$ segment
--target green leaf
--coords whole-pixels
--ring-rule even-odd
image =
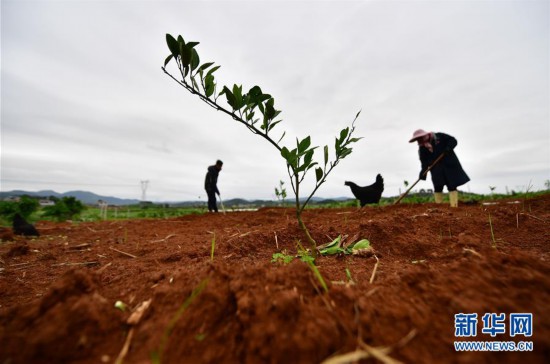
[[[191,59],[190,63],[192,72],[194,70],[198,67],[200,63],[200,59],[198,54],[196,50],[194,48],[191,50],[192,56],[191,54]]]
[[[335,151],[337,158],[340,155],[342,147],[340,146],[340,142],[338,138],[335,138]]]
[[[185,44],[181,43],[180,44],[180,51],[181,61],[183,66],[188,66],[191,60],[192,56],[192,48],[187,47]]]
[[[316,177],[317,184],[320,180],[321,180],[323,176],[323,172],[322,168],[319,167],[315,169]]]
[[[244,106],[243,102],[242,91],[242,85],[240,86],[234,84],[233,89],[233,94],[235,98],[235,102],[234,109],[237,109],[235,110],[242,108],[242,106]]]
[[[343,143],[348,135],[349,131],[349,127],[345,128],[340,132],[340,143]]]
[[[305,254],[299,256],[300,260],[307,264],[311,267],[312,270],[317,269],[314,264],[315,260],[315,258],[309,255]],[[318,270],[317,273],[319,273]],[[327,289],[328,291],[328,288]]]
[[[205,94],[207,98],[208,98],[213,95],[213,94],[215,90],[215,85],[212,83],[208,83],[210,84],[206,85]]]
[[[285,158],[287,161],[287,163],[295,169],[297,168],[298,158],[297,150],[296,148],[289,151],[288,156],[289,157]]]
[[[345,253],[345,251],[343,248],[337,247],[336,248],[326,249],[321,250],[320,253],[323,255],[335,255],[341,253]]]
[[[208,75],[204,78],[205,94],[208,98],[209,97],[213,94],[215,89],[214,76],[212,75]]]
[[[215,67],[214,67],[208,71],[207,76],[210,75],[211,75],[222,66],[217,66]]]
[[[306,171],[306,172],[310,169],[316,166],[317,165],[319,164],[316,162],[312,162],[314,163],[310,163],[307,168]]]
[[[345,250],[346,254],[363,254],[372,252],[373,250],[372,246],[370,245],[370,241],[366,239],[362,239],[362,240],[348,246]]]
[[[200,66],[198,71],[200,72],[205,70],[214,64],[214,62],[207,62],[209,63],[205,63]]]
[[[276,115],[276,111],[274,108],[274,100],[275,99],[271,98],[266,102],[265,107],[265,111],[264,116],[269,120],[273,119]]]
[[[199,86],[197,82],[194,77],[189,77],[191,78],[193,87],[198,91],[199,90]]]
[[[325,145],[324,148],[324,165],[326,166],[328,162],[329,156],[329,150],[328,145]]]
[[[314,153],[314,149],[309,149],[305,154],[304,159],[304,163],[302,163],[308,167],[311,164],[313,155]]]
[[[170,61],[173,57],[173,55],[171,54],[165,59],[164,66],[165,68],[166,66]]]
[[[329,248],[337,246],[339,246],[342,238],[342,236],[340,235],[331,242],[326,245],[325,248]]]
[[[186,44],[189,48],[193,48],[197,45],[201,43],[198,42],[189,42]]]
[[[235,110],[236,101],[235,97],[231,91],[225,86],[224,85],[224,89],[223,89],[227,99],[228,104]]]
[[[261,88],[259,86],[255,85],[249,90],[249,94],[256,96],[261,95],[262,93]]]
[[[361,239],[348,248],[350,248],[354,250],[370,248],[370,241],[367,239]]]
[[[170,50],[173,56],[176,57],[180,54],[180,50],[178,41],[171,35],[170,34],[166,34],[166,39],[168,47]]]
[[[274,253],[272,256],[271,264],[272,263],[276,263],[280,261],[281,261],[285,264],[287,264],[291,262],[294,258],[294,256],[288,255],[286,255],[282,253]]]
[[[309,147],[311,143],[311,139],[310,136],[308,136],[302,140],[298,145],[298,152],[299,154],[303,154]]]
[[[330,243],[324,247],[324,248],[319,251],[322,255],[332,255],[345,252],[341,247],[341,235],[340,235]]]
[[[350,148],[344,148],[341,153],[340,155],[340,159],[344,159],[347,156],[352,153],[352,149]]]
[[[274,122],[270,124],[269,123],[268,131],[269,131],[279,123],[283,120],[279,120]]]
[[[290,153],[287,147],[283,147],[281,150],[281,155],[284,159],[288,161]]]

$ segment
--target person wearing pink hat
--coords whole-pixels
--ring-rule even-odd
[[[457,140],[452,136],[439,132],[428,132],[422,129],[417,129],[408,143],[417,142],[419,147],[419,156],[421,163],[420,179],[426,180],[426,174],[424,173],[431,164],[443,153],[444,157],[430,169],[434,190],[435,203],[443,203],[443,189],[446,185],[449,192],[450,207],[458,207],[458,194],[457,187],[466,184],[470,179],[463,169],[454,150],[457,145]]]

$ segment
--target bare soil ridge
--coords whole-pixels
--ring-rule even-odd
[[[550,194],[517,203],[502,201],[495,205],[472,205],[451,209],[444,204],[403,205],[356,209],[307,209],[303,216],[317,242],[325,243],[343,233],[349,239],[369,239],[376,253],[376,257],[334,256],[317,258],[317,266],[330,287],[326,295],[309,267],[297,259],[289,264],[271,263],[273,253],[283,251],[296,253],[296,240],[302,238],[292,209],[269,208],[258,211],[192,216],[170,219],[115,221],[82,224],[38,222],[41,237],[33,240],[16,237],[14,242],[0,244],[0,363],[113,363],[122,355],[126,363],[147,363],[160,348],[163,334],[167,339],[161,353],[162,363],[319,363],[331,357],[358,350],[410,363],[545,363],[550,356],[550,266]],[[509,337],[508,332],[494,339],[487,335],[478,335],[475,340],[534,341],[534,352],[509,352],[457,353],[454,349],[454,314],[465,313],[524,313],[533,313],[533,337]],[[150,304],[135,323],[129,324],[128,319],[140,304],[151,299]],[[129,307],[124,312],[113,307],[119,299]],[[206,284],[193,300],[187,299],[201,283]],[[173,319],[186,300],[188,304],[177,321]],[[210,261],[213,238],[215,242],[214,261]],[[354,282],[350,284],[346,267]]]

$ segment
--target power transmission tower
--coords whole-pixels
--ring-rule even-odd
[[[149,180],[144,180],[139,182],[141,183],[142,195],[141,199],[144,203],[146,200],[146,192],[149,184]]]

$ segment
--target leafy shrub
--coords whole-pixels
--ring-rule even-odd
[[[49,217],[53,217],[59,221],[69,220],[73,219],[76,215],[80,214],[85,208],[81,201],[77,200],[75,197],[69,196],[71,197],[64,197],[56,201],[54,205],[45,207],[43,216]]]
[[[14,201],[0,201],[0,215],[6,220],[11,222],[13,220],[13,216],[18,213],[24,218],[28,220],[32,213],[37,211],[39,206],[39,202],[34,198],[27,196],[22,196],[18,202]]]

